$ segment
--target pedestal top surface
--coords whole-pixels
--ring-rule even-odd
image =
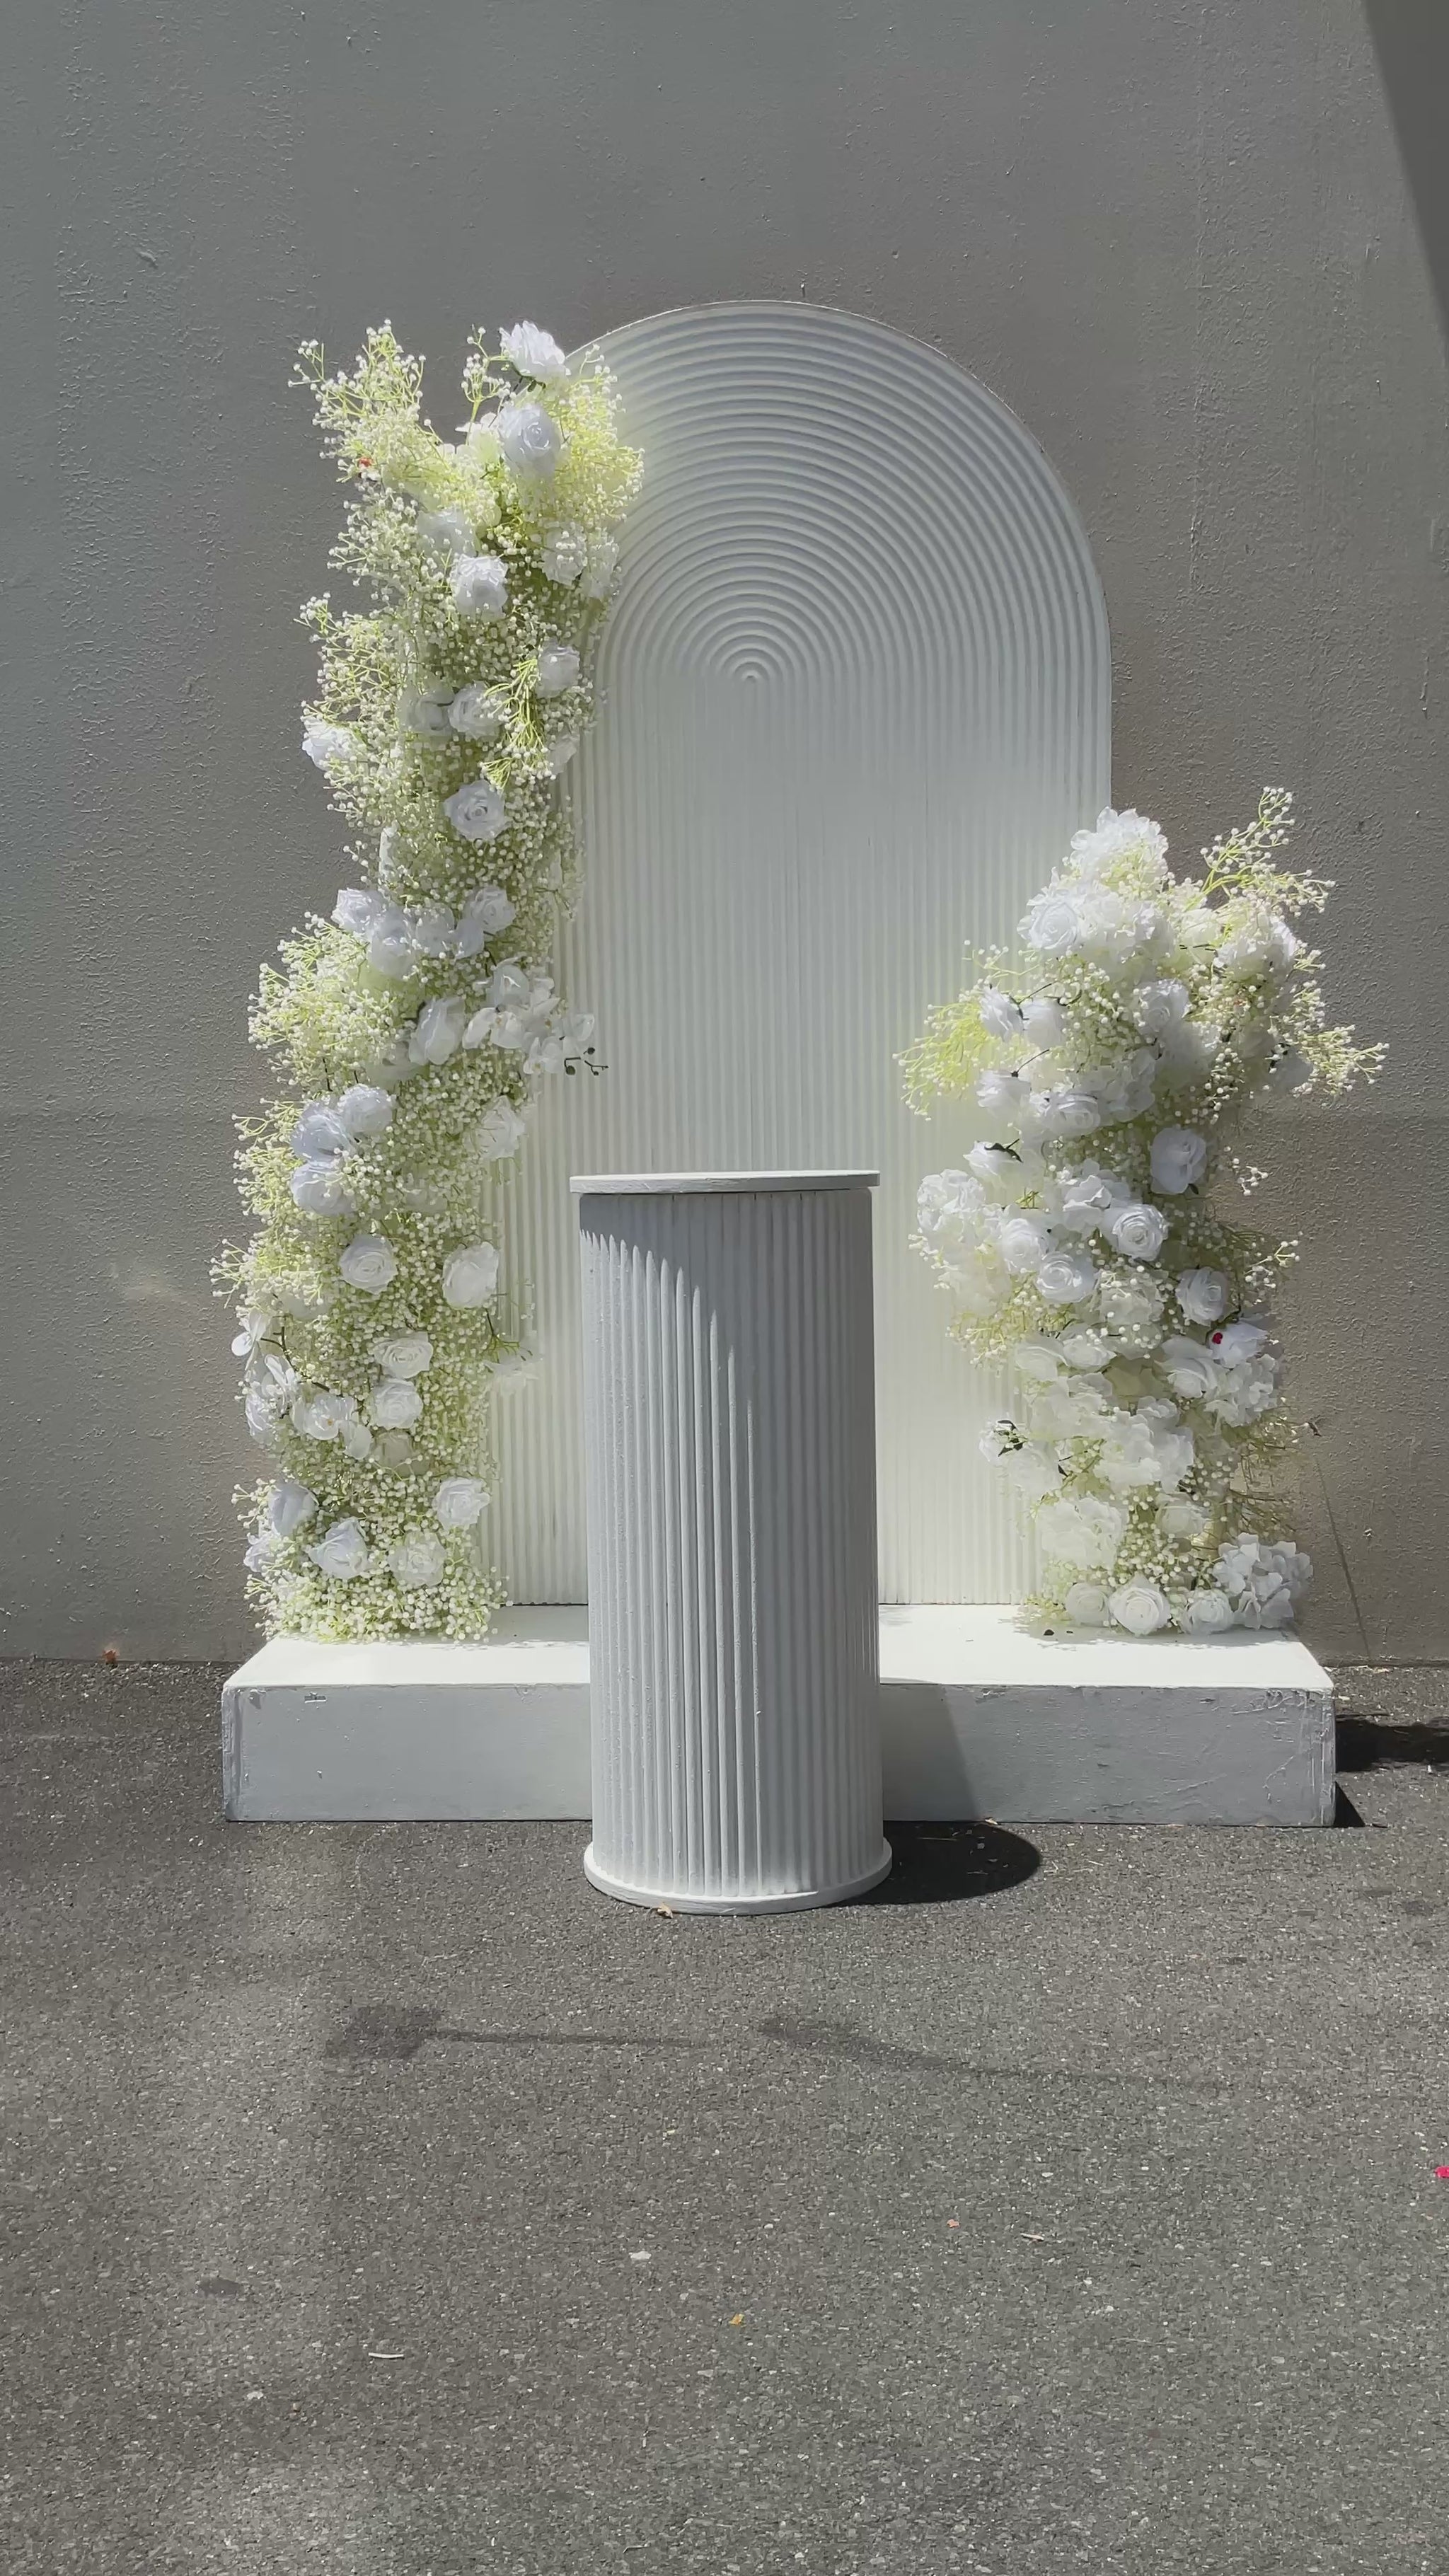
[[[716,1173],[573,1175],[569,1186],[575,1195],[626,1195],[783,1192],[811,1190],[873,1188],[879,1185],[879,1171],[803,1170]]]

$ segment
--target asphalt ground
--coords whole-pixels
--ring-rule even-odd
[[[1449,2567],[1446,2310],[1449,2168],[1449,1740],[1430,1698],[1370,1691],[1343,1733],[1343,1823],[1333,1832],[904,1828],[891,1881],[856,1907],[743,1920],[652,1915],[591,1891],[573,1825],[223,1826],[218,1811],[217,1674],[203,1667],[6,1666],[3,1675],[5,2345],[0,2561],[6,2576],[321,2576],[1065,2576],[1442,2576]]]

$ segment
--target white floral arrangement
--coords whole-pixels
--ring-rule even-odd
[[[1008,1361],[1018,1392],[981,1447],[1032,1510],[1047,1572],[1030,1608],[1044,1625],[1197,1634],[1288,1625],[1312,1573],[1285,1523],[1280,1466],[1297,1433],[1285,1414],[1282,1358],[1268,1299],[1296,1249],[1227,1223],[1213,1208],[1213,1184],[1225,1164],[1245,1193],[1262,1177],[1230,1148],[1226,1131],[1250,1096],[1272,1088],[1341,1093],[1383,1057],[1326,1022],[1318,957],[1291,924],[1326,901],[1328,881],[1287,871],[1277,858],[1292,826],[1290,795],[1265,791],[1255,821],[1204,850],[1201,877],[1174,877],[1160,828],[1137,813],[1106,811],[1084,831],[1020,923],[1020,957],[986,951],[973,987],[934,1015],[904,1065],[914,1107],[973,1099],[991,1127],[960,1168],[931,1174],[919,1187],[917,1243],[955,1304],[952,1329],[980,1361]]]
[[[241,1127],[241,1192],[260,1230],[218,1264],[219,1286],[237,1304],[246,1422],[273,1470],[242,1502],[251,1593],[268,1630],[326,1638],[479,1637],[504,1594],[483,1550],[490,1392],[527,1365],[519,1321],[504,1313],[490,1177],[520,1149],[537,1084],[551,1075],[596,1069],[592,1019],[571,1013],[552,980],[556,929],[577,888],[578,854],[561,780],[592,712],[589,660],[617,561],[616,531],[638,487],[641,459],[619,439],[615,387],[595,357],[573,369],[549,334],[526,322],[504,333],[496,354],[475,334],[462,378],[468,420],[448,443],[421,416],[422,369],[385,326],[371,332],[352,374],[327,375],[318,343],[302,347],[299,374],[350,496],[334,560],[368,600],[341,615],[321,596],[301,612],[319,647],[319,697],[304,713],[304,747],[358,838],[329,921],[313,915],[263,974],[251,1035],[276,1060],[288,1091]]]

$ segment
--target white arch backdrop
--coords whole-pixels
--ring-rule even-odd
[[[939,352],[863,318],[805,305],[748,301],[666,313],[627,326],[603,342],[647,470],[598,664],[602,717],[575,766],[588,884],[562,956],[566,990],[599,1017],[604,1076],[555,1086],[503,1202],[511,1276],[535,1303],[542,1375],[499,1405],[498,1559],[518,1601],[581,1601],[586,1587],[575,1227],[569,1171],[845,1164],[882,1169],[875,1214],[882,1593],[888,1601],[1006,1600],[1028,1587],[1026,1552],[976,1451],[977,1432],[1000,1406],[945,1334],[946,1308],[908,1243],[919,1173],[959,1158],[966,1137],[904,1110],[896,1061],[931,1003],[956,992],[965,942],[1004,940],[1070,834],[1110,797],[1110,657],[1104,602],[1083,527],[1040,448],[1001,403]]]

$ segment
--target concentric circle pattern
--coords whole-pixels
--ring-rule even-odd
[[[1072,830],[1108,799],[1110,775],[1110,660],[1104,606],[1084,530],[1036,442],[994,398],[940,353],[858,317],[807,306],[747,302],[663,314],[626,327],[604,343],[647,471],[598,665],[601,717],[576,766],[588,888],[562,957],[567,990],[599,1015],[604,1075],[550,1099],[504,1204],[515,1289],[533,1304],[546,1366],[538,1383],[500,1408],[499,1560],[518,1600],[579,1600],[585,1587],[577,1262],[569,1171],[879,1165],[876,1260],[882,1590],[887,1600],[1009,1599],[1026,1587],[1026,1555],[974,1443],[998,1403],[946,1336],[944,1306],[908,1245],[919,1173],[959,1159],[968,1131],[919,1123],[902,1107],[897,1061],[931,1004],[956,992],[965,943],[1005,939]]]

